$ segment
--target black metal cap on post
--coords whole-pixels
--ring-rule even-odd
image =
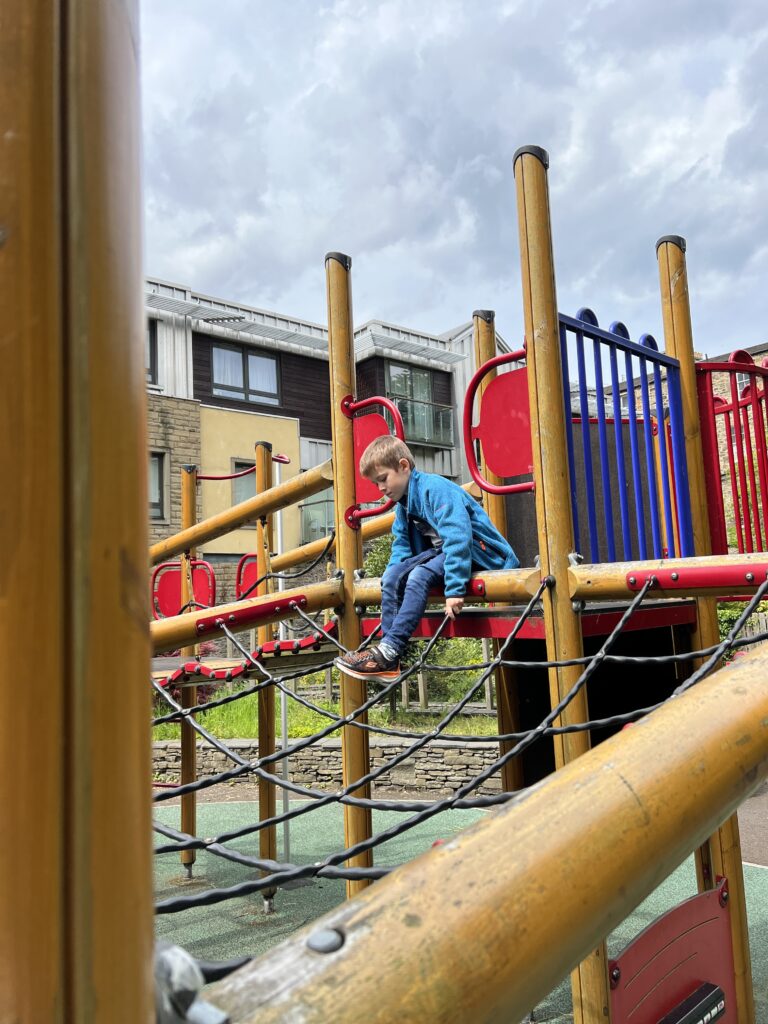
[[[527,145],[517,149],[513,157],[513,167],[521,155],[528,154],[535,156],[543,165],[547,170],[549,166],[549,156],[547,151],[541,147],[532,145]]]
[[[330,259],[334,259],[342,265],[347,272],[351,269],[352,261],[350,256],[340,252],[333,251],[327,253],[325,257],[326,264]]]
[[[197,465],[193,464],[183,464],[181,468],[184,472],[190,473],[197,470]]]
[[[254,442],[255,446],[261,446],[265,448],[271,453],[273,449],[273,443],[265,440],[258,440]]]
[[[481,319],[490,324],[494,322],[495,318],[495,310],[483,310],[481,309],[473,311],[473,318],[477,317]]]
[[[666,235],[659,238],[656,243],[656,254],[661,245],[668,242],[674,244],[680,248],[684,254],[686,250],[686,240],[682,236],[676,235]]]

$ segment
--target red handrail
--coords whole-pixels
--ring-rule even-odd
[[[204,480],[213,480],[217,481],[234,479],[246,476],[255,472],[256,466],[255,465],[232,474],[216,475],[210,475],[198,474],[196,478],[198,482]],[[281,454],[272,455],[272,461],[277,463],[286,464],[290,464],[291,460],[287,455]]]
[[[395,434],[399,439],[405,441],[405,435],[404,426],[401,414],[394,402],[384,396],[373,396],[356,402],[350,394],[343,398],[341,404],[342,411],[347,418],[352,418],[355,412],[375,406],[381,406],[388,410],[392,417]],[[369,509],[362,509],[355,505],[346,511],[345,518],[349,525],[356,529],[360,520],[389,512],[395,505],[395,501],[387,500]]]

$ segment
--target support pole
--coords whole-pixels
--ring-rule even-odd
[[[517,680],[515,671],[506,665],[497,669],[493,675],[495,684],[497,718],[499,733],[505,734],[519,731],[520,725]],[[491,310],[476,310],[473,314],[475,369],[479,368],[497,355],[496,348],[495,313]],[[494,525],[504,537],[507,533],[505,497],[484,491],[482,497],[484,509]],[[524,783],[521,758],[516,757],[502,766],[501,779],[503,789],[508,792],[522,788]],[[480,472],[491,485],[503,482],[487,467],[481,447],[480,456]],[[497,374],[495,367],[486,376],[480,384],[478,401],[482,402],[485,391]],[[498,654],[500,643],[497,639],[486,645],[493,659]],[[509,741],[499,741],[500,754],[504,755],[514,745]],[[510,660],[515,660],[515,646],[513,642],[508,654]]]
[[[679,360],[687,466],[691,501],[691,513],[695,555],[711,555],[711,540],[701,435],[685,250],[687,245],[682,237],[670,235],[660,238],[656,247],[658,263],[666,353]],[[700,890],[712,888],[716,875],[724,875],[729,879],[731,929],[732,933],[737,1001],[738,1024],[754,1024],[755,1013],[745,896],[738,819],[734,813],[697,852],[697,877]],[[697,600],[697,625],[693,639],[696,648],[709,646],[719,641],[716,600],[701,598]]]
[[[197,781],[197,735],[189,722],[182,719],[180,751],[181,758],[180,781],[182,786]],[[197,466],[186,465],[181,468],[181,518],[182,530],[194,526],[196,519],[197,489]],[[195,598],[192,577],[192,562],[196,553],[193,548],[180,555],[181,569],[181,606],[185,607]],[[181,796],[181,831],[192,836],[196,835],[196,795],[194,791]],[[181,706],[186,709],[197,706],[197,686],[189,685],[181,689]],[[192,878],[192,867],[196,860],[196,850],[183,850],[179,857],[187,872],[188,877]],[[181,658],[191,660],[197,652],[197,645],[186,645],[180,649]]]
[[[581,626],[568,592],[568,555],[574,550],[558,320],[547,176],[548,154],[538,147],[528,146],[517,151],[514,158],[522,273],[527,360],[539,549],[542,576],[551,576],[555,584],[543,594],[547,660],[583,657]],[[591,957],[581,963],[572,974],[574,1024],[604,1024],[610,1013],[605,943]],[[581,732],[555,737],[555,759],[558,770],[589,749],[589,733]],[[555,704],[570,690],[581,672],[578,667],[549,670],[551,702]],[[555,724],[569,724],[588,720],[586,693],[582,690]],[[577,887],[582,881],[574,876],[571,883]]]
[[[351,296],[351,259],[344,254],[333,252],[325,257],[329,332],[329,357],[333,454],[337,568],[342,572],[343,607],[339,615],[339,636],[342,644],[351,649],[358,648],[361,638],[360,624],[353,601],[354,571],[362,565],[362,543],[360,530],[350,528],[345,519],[344,512],[355,503],[355,477],[353,423],[342,411],[342,399],[356,393],[353,326]],[[344,787],[368,773],[370,764],[368,732],[346,726],[342,732],[342,762]],[[372,836],[372,821],[370,808],[344,805],[345,843],[347,847]],[[365,702],[366,684],[341,673],[341,714],[346,715]],[[346,862],[352,867],[369,867],[373,862],[371,850]],[[369,884],[367,880],[347,881],[347,895],[352,896]],[[355,791],[357,797],[370,797],[370,785]],[[359,720],[367,722],[367,714]]]
[[[275,691],[273,685],[259,691],[258,698],[258,750],[260,759],[275,753]],[[272,485],[272,445],[265,441],[258,441],[255,447],[255,460],[256,494],[264,494]],[[271,527],[270,516],[264,515],[257,521],[257,579],[265,576],[270,570],[270,551]],[[272,783],[260,777],[258,781],[259,805],[259,820],[263,821],[274,817],[276,813],[276,786]],[[261,858],[277,860],[277,844],[276,827],[272,825],[259,831],[259,854]],[[257,629],[257,643],[261,647],[272,639],[272,626],[262,625]],[[262,891],[265,912],[270,913],[273,908],[275,888]],[[272,589],[268,580],[263,580],[256,589],[256,596],[267,596]],[[274,762],[266,767],[266,771],[275,774],[278,766]]]
[[[9,677],[21,682],[0,719],[0,801],[4,842],[0,846],[0,1020],[29,1024],[129,1024],[154,1020],[152,973],[149,676],[147,557],[147,453],[139,182],[138,25],[136,0],[43,0],[4,6],[0,44],[0,335],[4,381],[0,467],[6,485],[1,504],[6,545],[0,569],[0,640]]]

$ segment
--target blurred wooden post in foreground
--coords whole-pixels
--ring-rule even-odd
[[[7,547],[0,565],[0,640],[10,678],[21,681],[0,720],[0,804],[3,808],[3,841],[0,845],[0,1019],[18,1024],[149,1024],[155,1017],[151,970],[153,931],[151,877],[148,593],[147,572],[147,463],[142,285],[137,3],[133,0],[39,0],[4,5],[0,50],[0,335],[5,385],[2,412],[3,534]]]

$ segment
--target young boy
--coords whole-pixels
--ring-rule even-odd
[[[445,596],[445,614],[453,619],[462,611],[466,587],[472,570],[516,568],[519,562],[512,548],[493,525],[481,505],[458,485],[438,475],[418,471],[408,446],[397,437],[386,435],[377,438],[365,449],[360,462],[360,474],[375,482],[386,497],[396,502],[392,552],[382,579],[382,637],[377,647],[353,652],[336,659],[335,664],[349,676],[389,683],[400,675],[400,656],[424,612],[431,588],[443,589]]]

